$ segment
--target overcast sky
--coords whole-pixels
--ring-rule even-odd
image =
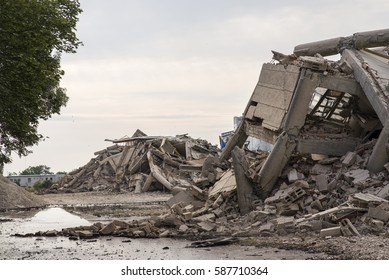
[[[23,158],[13,157],[13,163],[5,166],[5,176],[10,172],[19,172],[28,167],[42,164],[50,167],[53,172],[64,171],[68,172],[84,165],[93,157],[93,153],[110,145],[104,138],[117,139],[126,135],[131,136],[138,127],[147,134],[172,136],[187,133],[194,138],[203,138],[217,145],[219,133],[233,129],[233,116],[241,115],[256,84],[262,64],[271,61],[271,49],[289,54],[297,44],[342,36],[349,36],[357,32],[389,28],[389,0],[358,1],[308,1],[196,0],[80,0],[83,12],[80,16],[77,33],[84,46],[75,54],[62,56],[62,66],[65,72],[62,82],[70,99],[67,106],[63,108],[61,114],[41,123],[39,132],[50,138],[33,148],[33,154]]]

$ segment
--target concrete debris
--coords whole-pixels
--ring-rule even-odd
[[[179,135],[175,137],[149,137],[138,129],[131,138],[126,137],[118,140],[108,140],[115,144],[95,153],[96,157],[92,159],[84,166],[70,173],[57,184],[50,188],[48,192],[71,192],[94,191],[131,191],[138,193],[155,190],[171,190],[176,187],[186,188],[190,187],[195,188],[201,180],[200,188],[214,183],[220,171],[226,170],[226,166],[217,161],[219,149],[204,140],[192,138],[186,135]]]
[[[235,237],[225,237],[223,238],[218,238],[210,239],[199,241],[194,242],[189,246],[187,247],[193,248],[206,247],[210,247],[217,246],[228,245],[237,242],[239,239]]]
[[[320,232],[320,237],[324,238],[325,237],[334,237],[341,236],[342,234],[341,230],[341,226],[338,226],[334,227],[323,229]]]
[[[77,230],[64,230],[59,234],[76,236],[82,230],[91,231],[93,236],[107,234],[130,237],[159,237],[189,235],[204,237],[215,236],[229,236],[309,234],[326,238],[340,236],[360,236],[366,234],[384,234],[388,232],[389,222],[389,173],[388,169],[389,111],[389,58],[364,49],[370,47],[384,47],[389,45],[389,30],[385,29],[296,46],[293,56],[274,52],[273,58],[280,63],[267,63],[263,65],[258,82],[243,114],[242,120],[220,155],[218,150],[205,141],[195,140],[185,135],[174,137],[150,137],[140,132],[132,137],[113,141],[114,145],[96,153],[97,157],[81,168],[73,172],[57,186],[57,191],[99,190],[116,188],[139,192],[158,189],[167,189],[175,195],[167,203],[171,213],[153,220],[84,228]],[[244,146],[249,135],[273,145],[272,152],[250,151]],[[334,62],[322,57],[339,53],[341,57],[340,61]],[[195,245],[223,243],[224,239]]]

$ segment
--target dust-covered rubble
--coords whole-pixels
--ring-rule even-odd
[[[104,189],[142,192],[157,189],[169,190],[173,196],[167,203],[169,213],[161,216],[130,222],[114,221],[105,225],[97,223],[89,227],[66,229],[54,233],[75,238],[92,238],[103,235],[138,237],[170,237],[189,236],[193,238],[240,237],[270,237],[275,238],[287,236],[320,238],[328,240],[334,237],[358,239],[367,236],[389,237],[389,155],[388,151],[389,131],[389,83],[389,56],[386,47],[389,43],[389,29],[356,34],[323,42],[316,42],[297,46],[293,54],[288,56],[273,51],[273,61],[263,65],[258,82],[243,113],[242,120],[222,152],[204,140],[195,140],[185,135],[173,137],[150,137],[138,130],[131,138],[112,141],[115,145],[96,153],[96,157],[83,167],[70,174],[53,191],[94,191]],[[249,136],[273,144],[271,152],[251,151],[245,149]],[[337,54],[342,55],[339,61],[329,61],[322,56]],[[41,231],[38,235],[54,234]]]
[[[107,191],[128,191],[138,193],[155,190],[164,190],[171,191],[174,187],[187,188],[193,185],[206,186],[216,181],[225,168],[217,160],[220,150],[205,140],[194,139],[186,135],[178,135],[174,137],[160,137],[148,136],[138,129],[130,138],[126,137],[118,140],[108,140],[115,144],[95,153],[96,157],[91,159],[87,164],[71,172],[58,183],[46,191],[51,193],[66,192]],[[217,167],[212,169],[212,173],[205,170],[201,172],[206,166]]]
[[[295,154],[278,180],[279,186],[264,201],[252,193],[252,210],[241,216],[238,204],[237,185],[233,168],[228,169],[213,186],[200,188],[195,186],[183,189],[174,190],[175,194],[166,204],[170,211],[165,215],[129,222],[115,220],[107,224],[97,223],[91,226],[81,227],[58,231],[39,232],[33,235],[63,235],[73,239],[94,238],[107,235],[133,238],[182,237],[189,237],[193,239],[200,239],[220,237],[280,236],[297,235],[314,236],[322,238],[341,236],[350,236],[359,237],[363,235],[389,236],[389,190],[389,172],[385,170],[378,174],[370,174],[362,180],[350,180],[349,173],[356,170],[364,170],[363,160],[355,161],[352,165],[344,163],[348,156],[327,158],[317,161]],[[245,154],[250,168],[246,175],[254,185],[256,180],[249,176],[266,158],[266,152],[254,152],[246,150]],[[358,156],[368,154],[367,150],[373,146],[364,144],[362,147],[358,146]],[[295,170],[303,178],[290,181],[289,170]]]

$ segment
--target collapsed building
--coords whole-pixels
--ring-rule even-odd
[[[97,153],[98,157],[70,176],[67,185],[81,185],[100,177],[103,169],[116,170],[114,175],[127,174],[123,177],[131,186],[133,171],[143,178],[141,185],[134,183],[134,189],[146,191],[150,182],[155,182],[172,191],[173,196],[167,203],[170,213],[160,217],[126,223],[114,221],[107,225],[97,224],[87,228],[67,229],[58,234],[72,237],[109,235],[135,237],[197,236],[232,236],[234,239],[216,239],[215,243],[232,241],[239,236],[268,236],[273,234],[310,233],[323,237],[336,236],[358,236],[362,234],[389,235],[389,120],[388,116],[389,78],[389,28],[296,46],[293,55],[286,55],[273,51],[273,63],[264,63],[258,82],[243,113],[243,119],[222,152],[204,144],[194,144],[193,139],[178,137],[172,139],[139,135],[113,142],[127,142],[119,151],[107,153],[109,149]],[[271,152],[249,151],[244,148],[248,135],[275,145]],[[340,54],[340,60],[334,62],[323,57]],[[124,149],[132,151],[130,157]],[[173,177],[183,172],[185,176]],[[197,158],[191,158],[192,151]],[[85,173],[91,178],[86,180]]]
[[[258,82],[243,114],[244,119],[222,153],[221,159],[228,159],[234,146],[242,147],[247,137],[252,136],[274,144],[274,148],[258,174],[256,188],[258,194],[262,197],[267,197],[293,152],[304,154],[318,154],[328,156],[342,156],[350,151],[354,151],[357,145],[379,134],[379,136],[365,168],[373,173],[381,171],[389,160],[387,143],[389,138],[388,108],[389,86],[389,29],[375,31],[357,33],[349,37],[342,37],[295,46],[293,55],[286,55],[273,51],[273,58],[278,64],[268,63],[263,65]],[[336,62],[325,59],[324,57],[338,54],[342,57]]]

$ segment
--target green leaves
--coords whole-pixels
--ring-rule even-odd
[[[59,114],[61,107],[65,106],[68,100],[65,89],[60,87],[60,81],[65,72],[60,67],[60,53],[75,53],[77,49],[82,43],[77,37],[75,33],[79,15],[82,11],[78,0],[0,0],[0,134],[0,165],[10,162],[10,154],[13,150],[20,156],[29,154],[28,147],[38,143],[43,137],[36,132],[40,120],[47,120],[53,114]]]
[[[30,166],[26,169],[21,172],[20,171],[20,175],[35,175],[50,174],[54,174],[54,173],[50,171],[50,167],[49,167],[45,165],[40,165],[36,166]]]

